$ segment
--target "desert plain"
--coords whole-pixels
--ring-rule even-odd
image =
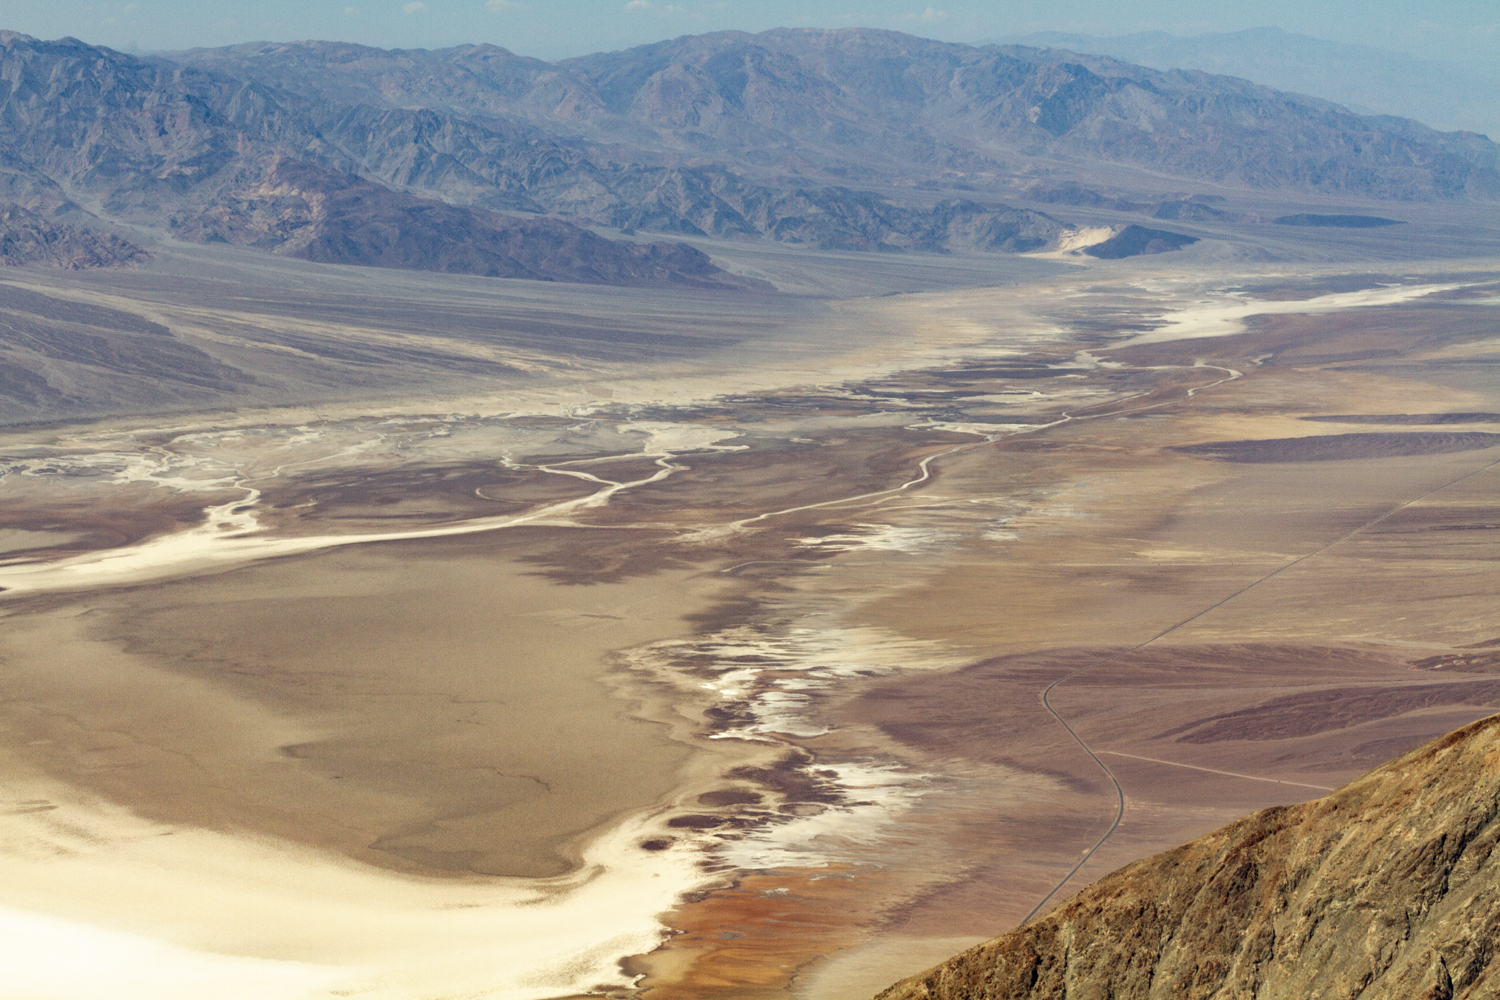
[[[163,328],[207,357],[163,356],[177,397],[163,405],[157,374],[124,372],[112,413],[8,425],[0,455],[0,963],[35,997],[614,996],[855,1000],[1044,911],[1105,872],[1268,805],[1311,799],[1417,744],[1500,709],[1500,267],[1451,219],[1401,232],[1277,234],[1277,243],[1118,260],[901,257],[706,246],[733,270],[784,289],[725,292],[595,288],[290,263],[230,249],[182,248],[134,271],[0,274],[0,313],[70,373],[80,329],[109,344]],[[227,409],[214,360],[253,374]]]

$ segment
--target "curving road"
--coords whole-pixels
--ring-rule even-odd
[[[1083,751],[1107,776],[1116,792],[1116,809],[1111,825],[1099,839],[1085,851],[1078,862],[1032,909],[1019,923],[1024,926],[1060,891],[1114,833],[1122,822],[1125,810],[1125,799],[1122,787],[1113,772],[1089,745],[1053,707],[1049,699],[1054,689],[1071,679],[1147,646],[1231,601],[1264,582],[1303,562],[1321,554],[1385,520],[1408,507],[1468,479],[1475,477],[1500,465],[1499,459],[1399,504],[1342,536],[1281,566],[1206,607],[1135,645],[1093,662],[1052,682],[1041,692],[1041,700],[1044,707],[1066,730]]]

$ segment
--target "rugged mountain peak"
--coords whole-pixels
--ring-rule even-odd
[[[1259,1000],[1357,996],[1367,1000],[1475,1000],[1500,994],[1500,967],[1495,960],[1500,927],[1500,716],[1490,717],[1419,748],[1310,803],[1261,811],[1171,851],[1137,862],[1100,880],[1046,916],[883,991],[878,1000],[985,1000],[1106,996],[1121,1000],[1255,996]]]

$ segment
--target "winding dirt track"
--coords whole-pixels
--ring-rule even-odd
[[[1319,555],[1376,525],[1415,503],[1492,469],[1500,465],[1498,459],[1481,467],[1401,503],[1342,536],[1275,569],[1214,603],[1183,619],[1140,643],[1093,662],[1054,681],[1041,691],[1040,698],[1043,706],[1066,730],[1083,751],[1107,776],[1116,791],[1116,811],[1111,825],[1070,870],[1036,905],[1019,923],[1024,926],[1059,892],[1117,830],[1124,816],[1125,800],[1123,789],[1114,773],[1088,744],[1050,704],[1049,695],[1061,684],[1149,645],[1231,601],[1264,582],[1299,564]]]

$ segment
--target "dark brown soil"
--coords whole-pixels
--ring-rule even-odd
[[[1435,425],[1500,422],[1500,413],[1482,412],[1453,412],[1447,413],[1404,414],[1345,414],[1305,416],[1300,418],[1307,421],[1361,424]]]
[[[1192,722],[1161,734],[1164,738],[1180,734],[1175,742],[1203,744],[1232,740],[1275,740],[1341,729],[1421,709],[1453,705],[1500,706],[1500,681],[1424,685],[1344,688],[1302,693],[1272,700],[1254,707],[1227,713]]]
[[[1376,432],[1275,439],[1226,441],[1175,447],[1170,450],[1229,462],[1252,463],[1310,462],[1442,454],[1485,449],[1500,445],[1500,434],[1481,432],[1442,433],[1421,432]]]
[[[1411,661],[1412,666],[1428,670],[1462,673],[1500,673],[1500,650],[1476,653],[1446,654]]]

